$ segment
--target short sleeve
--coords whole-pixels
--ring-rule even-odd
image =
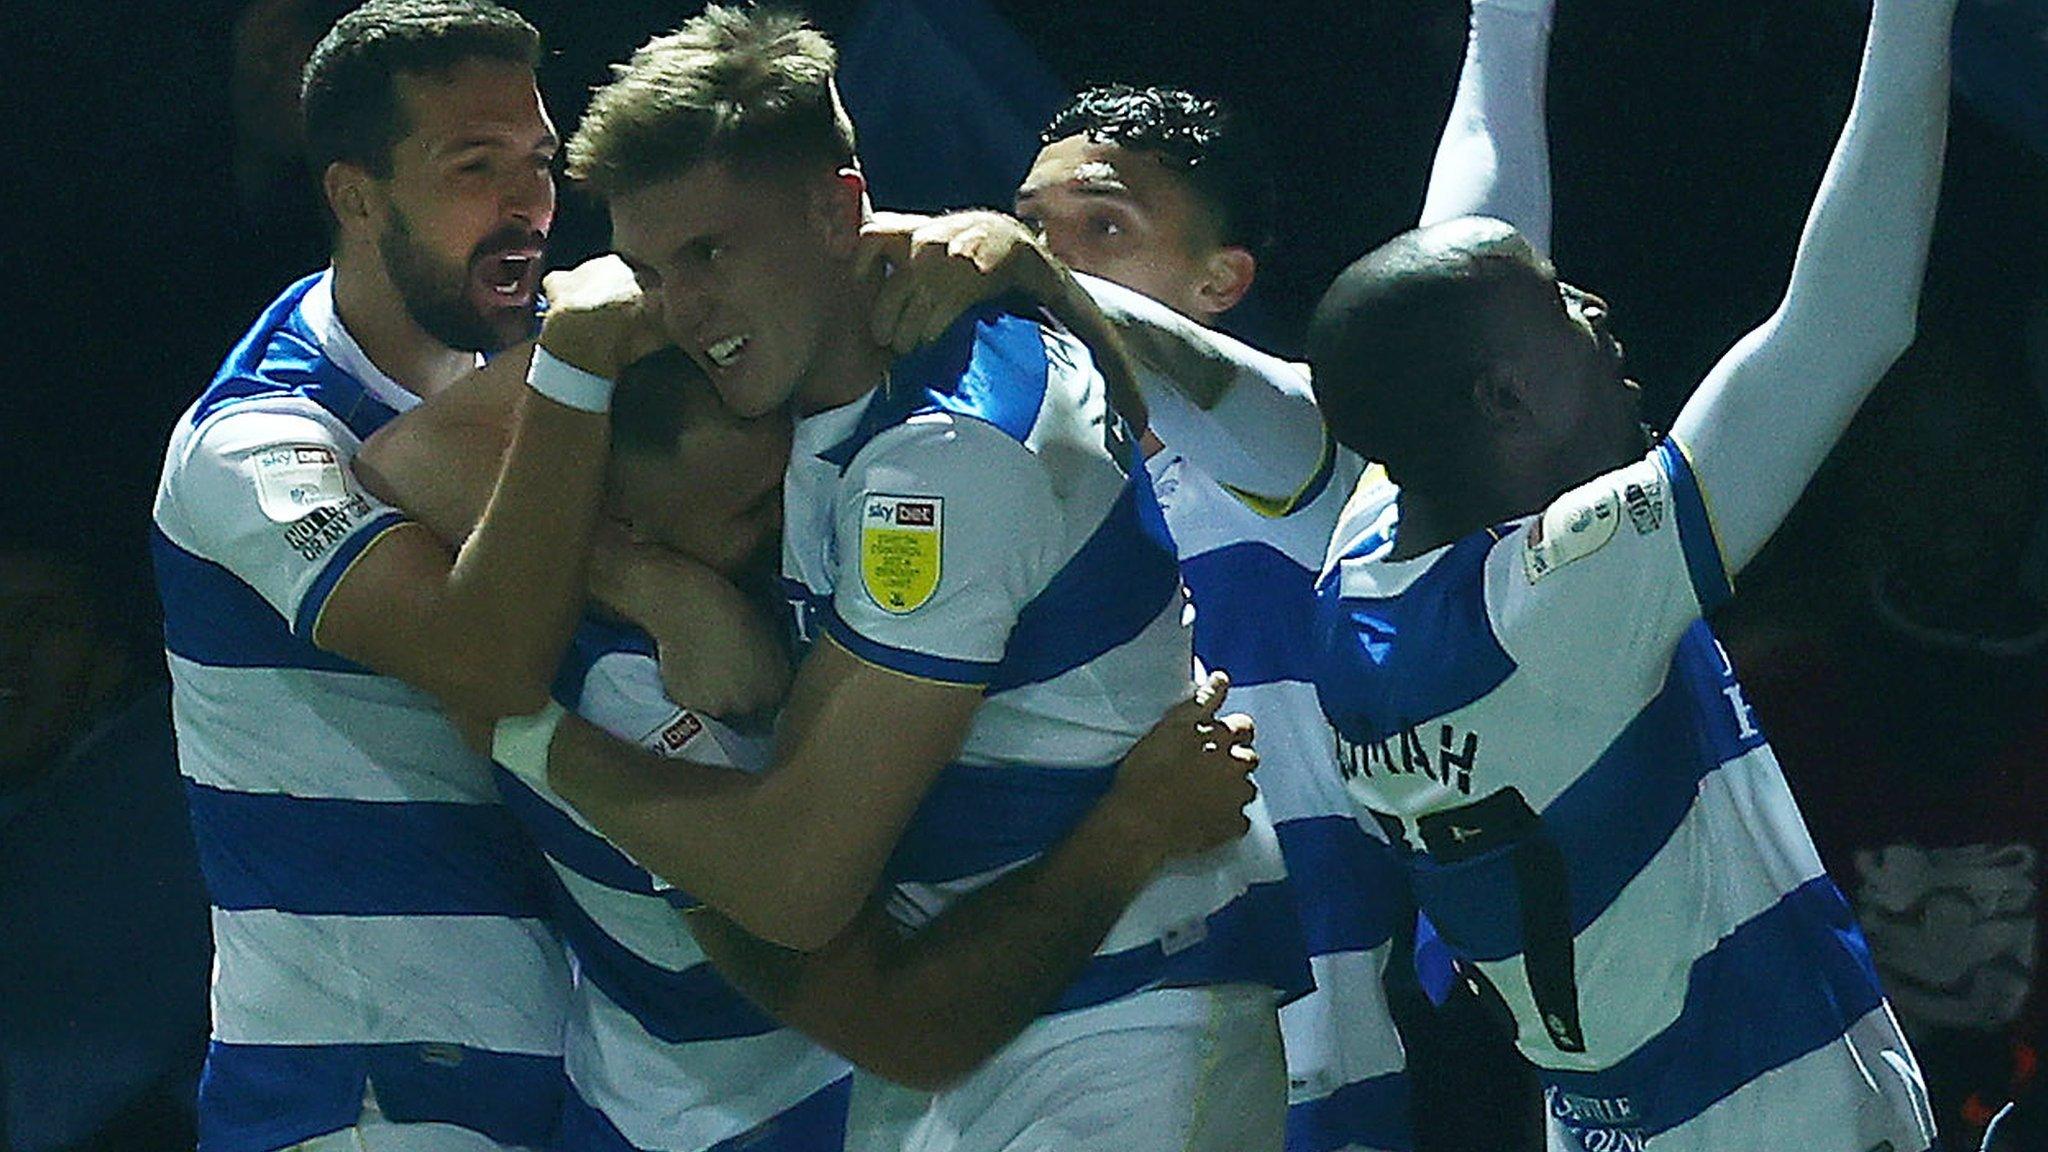
[[[1052,578],[1054,549],[1063,536],[1062,513],[1041,463],[1017,441],[981,421],[938,413],[917,417],[881,435],[856,459],[841,484],[835,519],[838,576],[828,629],[836,640],[862,660],[908,676],[971,687],[988,684],[1021,610]]]
[[[325,600],[365,549],[380,536],[405,521],[401,513],[368,494],[357,481],[349,465],[357,444],[347,430],[308,402],[306,412],[251,405],[232,409],[203,425],[171,467],[166,483],[181,511],[180,525],[191,540],[178,542],[233,573],[280,613],[299,637],[310,640]]]
[[[746,737],[707,715],[676,705],[666,694],[656,657],[638,651],[622,650],[599,656],[586,673],[576,711],[581,717],[615,736],[666,757],[688,759],[697,763],[755,771],[765,769],[768,759],[768,740]]]
[[[1617,683],[1663,676],[1677,640],[1690,625],[1729,597],[1732,590],[1705,504],[1681,446],[1668,438],[1641,461],[1597,478],[1560,497],[1539,514],[1500,538],[1487,562],[1487,608],[1503,646],[1518,664],[1568,675],[1582,685],[1589,677]]]

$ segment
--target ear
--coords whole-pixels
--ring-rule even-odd
[[[1486,427],[1498,433],[1517,434],[1530,429],[1533,406],[1524,374],[1512,365],[1496,362],[1481,371],[1474,380],[1472,387],[1473,408]]]
[[[345,161],[336,161],[328,166],[323,175],[323,191],[330,209],[343,227],[353,222],[367,221],[371,214],[371,197],[373,177],[365,169]]]
[[[835,255],[849,256],[853,254],[859,241],[861,228],[869,212],[865,179],[858,167],[839,168],[828,178],[812,183],[807,210],[810,222]]]
[[[1196,300],[1207,317],[1217,317],[1235,307],[1249,291],[1256,276],[1256,259],[1248,249],[1235,245],[1218,248],[1204,261],[1202,281],[1196,286]]]

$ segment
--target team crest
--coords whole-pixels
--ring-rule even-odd
[[[899,615],[913,612],[928,602],[937,589],[941,572],[943,521],[943,498],[931,496],[906,496],[869,493],[863,496],[860,542],[861,575],[864,589],[872,601],[886,612]]]
[[[1564,495],[1547,508],[1528,528],[1523,558],[1527,579],[1533,584],[1560,567],[1598,551],[1612,539],[1620,519],[1621,501],[1610,480],[1602,478]]]

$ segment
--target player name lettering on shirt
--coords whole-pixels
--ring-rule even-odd
[[[1420,726],[1410,726],[1379,740],[1355,744],[1340,735],[1336,738],[1341,772],[1347,781],[1361,777],[1370,778],[1377,773],[1392,776],[1418,774],[1442,786],[1470,796],[1473,790],[1473,777],[1480,744],[1479,733],[1460,730],[1450,723],[1438,724],[1434,749],[1428,748]]]
[[[1546,1095],[1550,1114],[1569,1128],[1586,1152],[1643,1152],[1650,1136],[1640,1129],[1641,1116],[1633,1101],[1626,1097],[1589,1097],[1552,1088]]]
[[[344,539],[372,510],[365,496],[351,493],[341,503],[317,507],[285,528],[283,535],[286,543],[304,560],[310,562],[317,560],[330,548]]]

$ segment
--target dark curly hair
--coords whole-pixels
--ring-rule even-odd
[[[1039,137],[1042,145],[1077,136],[1153,154],[1179,172],[1214,219],[1223,243],[1241,246],[1261,257],[1271,244],[1276,190],[1264,149],[1244,125],[1217,102],[1180,89],[1113,84],[1086,89],[1056,113]]]

